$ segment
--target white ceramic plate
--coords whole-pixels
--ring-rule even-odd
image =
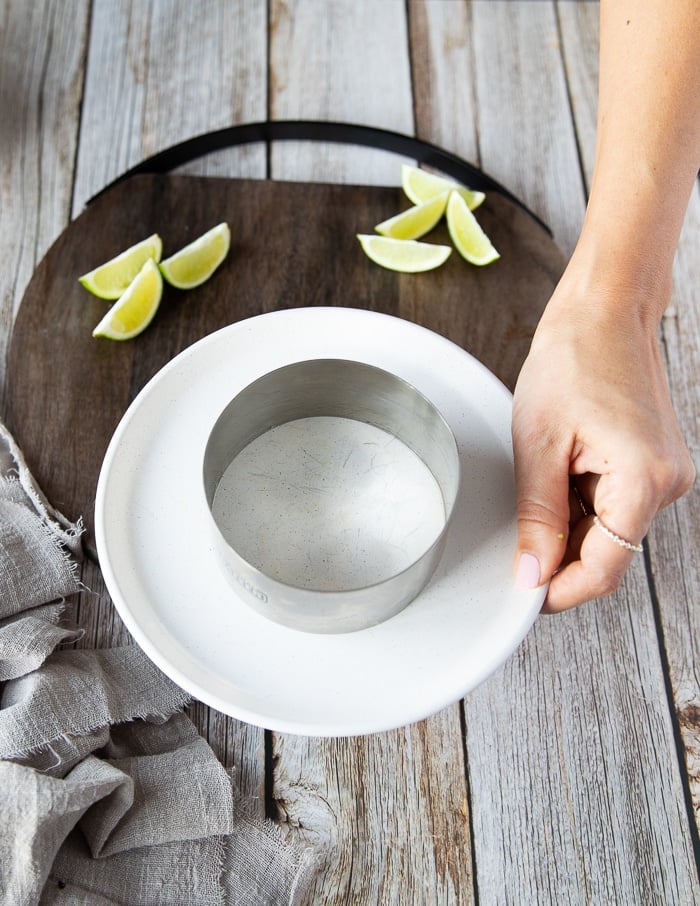
[[[420,720],[463,697],[510,656],[533,625],[546,590],[515,591],[511,572],[516,533],[510,432],[511,396],[501,383],[468,353],[435,333],[398,318],[355,309],[307,308],[282,311],[251,318],[215,332],[179,354],[146,385],[124,416],[107,450],[96,493],[96,541],[104,579],[121,617],[139,645],[170,678],[202,702],[236,718],[277,731],[320,736],[347,736],[386,730]],[[361,361],[389,370],[413,384],[435,404],[451,426],[460,450],[462,484],[443,559],[426,589],[402,613],[375,627],[350,634],[314,635],[286,628],[257,615],[234,591],[220,570],[210,538],[201,472],[206,440],[219,414],[234,395],[268,371],[303,359],[336,357]]]

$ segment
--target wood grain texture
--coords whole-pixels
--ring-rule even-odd
[[[296,838],[311,844],[324,859],[324,871],[318,878],[308,900],[312,903],[354,903],[392,905],[419,903],[440,905],[473,903],[470,857],[470,840],[459,708],[453,707],[434,717],[401,730],[350,739],[319,740],[281,735],[275,737],[275,778],[274,801],[278,821]]]
[[[320,3],[315,0],[270,0],[270,119],[323,119],[372,125],[413,135],[413,120],[405,9],[404,0],[335,0],[331,3]],[[307,144],[284,143],[271,149],[271,173],[274,178],[393,186],[399,184],[400,156],[370,149],[348,149],[341,146],[311,146]]]
[[[571,3],[567,0],[557,0],[557,13],[562,57],[565,69],[568,94],[572,111],[577,143],[585,184],[588,190],[593,169],[597,120],[599,16],[599,4],[584,2]]]
[[[646,590],[644,570],[639,566],[628,576],[622,593],[556,619],[541,619],[513,660],[465,700],[467,743],[479,902],[487,904],[545,902],[581,904],[596,903],[698,903],[697,874],[684,806],[670,717],[660,677],[661,665],[648,640],[655,625],[650,605],[642,606]]]
[[[700,567],[697,552],[700,548],[700,486],[697,480],[689,494],[657,517],[650,532],[651,570],[659,607],[662,640],[668,664],[669,678],[678,724],[678,730],[689,783],[689,790],[696,831],[700,831],[700,678],[697,667],[700,660]],[[674,407],[697,470],[700,474],[700,349],[697,339],[700,329],[700,194],[696,185],[687,213],[675,263],[673,297],[662,322],[663,349]]]
[[[72,185],[72,171],[79,125],[79,111],[89,8],[88,0],[71,0],[65,3],[48,0],[28,4],[20,0],[7,1],[0,6],[0,222],[0,259],[4,262],[0,272],[0,403],[3,393],[7,342],[15,313],[35,265],[63,228],[69,216]]]
[[[432,141],[472,162],[481,163],[478,134],[474,40],[472,6],[464,2],[437,3],[426,0],[409,0],[408,6],[416,133],[419,137]]]
[[[90,197],[130,167],[154,153],[187,138],[239,122],[266,119],[266,59],[267,37],[266,4],[263,0],[248,0],[244,3],[211,2],[206,5],[158,0],[133,0],[115,5],[111,0],[93,0],[90,39],[75,183],[73,213],[76,217]],[[265,147],[253,146],[221,152],[187,168],[189,172],[265,177]]]
[[[584,201],[575,134],[571,118],[554,5],[546,0],[532,0],[526,3],[471,3],[478,138],[483,168],[509,188],[549,225],[558,244],[567,255],[572,251],[583,219]],[[511,72],[511,78],[503,78],[503,72]]]
[[[648,564],[639,557],[619,594],[565,615],[540,620],[514,657],[463,703],[415,726],[366,739],[318,740],[267,734],[195,703],[188,710],[259,815],[267,808],[292,835],[310,841],[324,857],[311,898],[313,903],[394,904],[693,904],[698,903],[697,828],[700,817],[699,550],[698,485],[689,496],[659,515],[650,531]],[[438,0],[205,0],[65,0],[0,0],[0,254],[0,386],[11,325],[33,270],[56,237],[98,189],[150,153],[201,132],[242,121],[294,117],[356,121],[417,134],[480,164],[550,223],[562,252],[569,254],[580,227],[593,158],[598,4],[563,0],[525,0],[496,3]],[[186,168],[189,173],[397,186],[399,159],[389,154],[348,148],[281,145],[269,153],[261,145],[219,153]],[[700,460],[698,373],[700,199],[696,193],[689,209],[676,262],[674,296],[661,328],[673,402],[698,467]],[[502,328],[499,343],[489,347],[489,320],[432,305],[418,282],[377,272],[378,292],[401,315],[447,333],[456,327],[472,350],[512,385],[545,295]],[[134,643],[110,602],[96,565],[87,559],[76,613],[86,647]],[[129,395],[148,371],[125,351],[99,374]],[[301,282],[288,275],[270,287],[279,294],[302,291],[316,305],[326,292],[312,271]],[[68,405],[58,392],[41,396],[26,384],[34,425],[44,408],[52,418]],[[79,438],[92,430],[93,412],[75,404],[76,435],[68,454],[81,457]],[[168,238],[192,228],[185,208],[168,215]],[[190,325],[165,330],[176,348],[200,322],[196,313]],[[36,344],[60,359],[61,352],[36,322]],[[282,207],[278,226],[303,231],[292,209]],[[336,249],[329,256],[337,283],[345,261]],[[428,284],[435,287],[449,275],[434,272]]]

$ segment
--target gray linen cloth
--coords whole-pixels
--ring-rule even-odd
[[[249,804],[234,799],[230,777],[182,709],[189,697],[150,662],[137,646],[85,651],[62,647],[80,638],[80,630],[62,625],[68,598],[79,590],[80,524],[72,524],[50,505],[32,477],[13,438],[0,421],[0,906],[69,906],[214,906],[303,903],[313,871],[313,855],[286,842],[277,827],[254,816]]]

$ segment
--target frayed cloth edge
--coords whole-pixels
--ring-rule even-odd
[[[286,906],[302,906],[305,902],[315,876],[314,872],[318,870],[320,863],[319,855],[310,844],[305,844],[290,838],[279,825],[269,818],[263,818],[255,811],[251,800],[244,800],[234,801],[234,820],[241,818],[254,824],[264,823],[266,831],[278,845],[296,860],[296,872],[290,889]],[[222,864],[221,882],[223,886],[226,868]]]
[[[56,537],[77,557],[82,558],[82,546],[80,540],[84,530],[82,516],[77,522],[73,523],[51,505],[34,478],[18,445],[4,423],[0,419],[0,438],[5,442],[9,453],[15,465],[15,469],[21,486],[42,519],[53,530]],[[9,475],[3,480],[11,480]]]
[[[166,709],[157,711],[135,713],[129,717],[112,723],[102,724],[87,728],[82,727],[71,733],[56,734],[41,742],[24,748],[20,750],[14,750],[0,754],[0,760],[13,761],[32,757],[45,750],[53,750],[53,745],[61,740],[69,741],[86,737],[106,727],[111,727],[138,720],[148,723],[153,720],[165,721],[177,713],[182,712],[193,700],[189,694],[186,698],[172,700],[179,702],[170,710]]]

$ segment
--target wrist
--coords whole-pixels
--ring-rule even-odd
[[[616,223],[608,221],[609,226],[602,230],[588,220],[559,284],[546,310],[549,315],[560,312],[570,317],[575,314],[590,320],[611,321],[619,326],[623,322],[636,324],[648,331],[656,332],[671,295],[673,254],[655,254],[649,243],[631,239],[625,232],[616,230]]]

